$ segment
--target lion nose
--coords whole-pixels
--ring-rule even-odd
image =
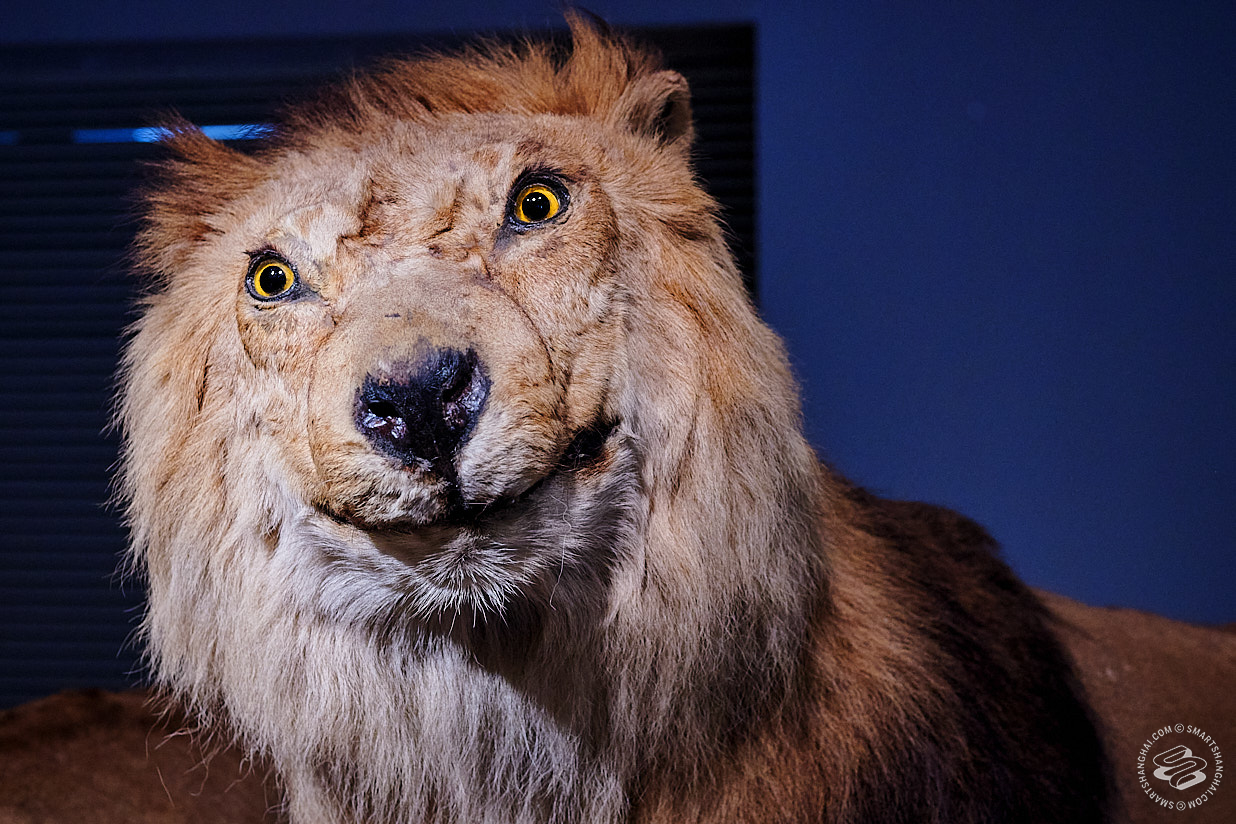
[[[432,349],[413,363],[399,365],[378,375],[367,374],[358,393],[356,421],[358,427],[376,450],[398,460],[406,466],[430,470],[451,481],[455,480],[455,460],[462,444],[467,440],[485,404],[490,385],[478,358],[472,350]]]

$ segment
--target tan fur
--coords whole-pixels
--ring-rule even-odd
[[[158,680],[202,717],[230,725],[246,748],[272,760],[287,787],[292,821],[444,821],[495,822],[983,820],[1030,797],[1051,811],[1101,807],[1101,765],[1069,672],[1033,600],[994,558],[986,535],[956,515],[875,500],[819,465],[801,435],[797,394],[780,342],[753,313],[709,199],[692,175],[686,83],[646,55],[575,20],[570,54],[532,43],[396,64],[291,112],[279,135],[252,156],[212,143],[185,124],[169,142],[176,154],[153,189],[139,253],[154,285],[125,356],[120,418],[126,435],[123,485],[133,536],[133,561],[150,582],[145,634]],[[455,478],[394,461],[367,441],[354,420],[358,388],[370,375],[393,381],[426,350],[474,351],[492,384],[482,414],[452,459]],[[560,220],[517,231],[505,216],[514,182],[538,169],[566,182],[570,201]],[[305,291],[286,303],[256,301],[244,287],[249,256],[271,249],[296,266]],[[1051,772],[1075,742],[1085,779],[1075,788]],[[1041,731],[1057,710],[1077,741]],[[988,773],[971,788],[965,769]]]

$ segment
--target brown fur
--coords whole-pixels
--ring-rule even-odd
[[[110,694],[97,691],[66,692],[14,709],[0,711],[0,824],[208,824],[274,821],[279,793],[263,781],[264,771],[235,750],[211,746],[204,730],[185,731],[194,723],[176,711],[157,715],[145,693]]]
[[[203,719],[228,725],[247,749],[272,762],[285,784],[292,821],[763,821],[1101,821],[1107,818],[1105,761],[1081,691],[1039,601],[1009,573],[980,528],[951,512],[875,499],[819,465],[801,436],[797,395],[780,343],[752,312],[710,200],[692,177],[687,85],[644,53],[575,20],[570,53],[531,43],[391,65],[290,112],[275,138],[246,156],[178,125],[138,251],[153,285],[125,358],[120,416],[126,440],[122,487],[132,528],[134,564],[150,582],[145,634],[158,680]],[[391,459],[358,431],[359,386],[406,382],[430,352],[471,352],[490,386],[483,410],[445,467]],[[513,186],[531,172],[551,176],[570,196],[561,218],[523,229],[508,217]],[[245,290],[248,259],[273,251],[298,269],[294,300],[262,302]]]

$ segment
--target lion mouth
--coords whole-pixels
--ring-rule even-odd
[[[559,455],[538,476],[524,480],[514,491],[485,497],[470,497],[464,492],[468,480],[460,474],[458,447],[453,452],[443,448],[443,440],[432,433],[412,432],[405,435],[400,429],[408,426],[407,415],[389,423],[382,400],[372,400],[358,416],[358,428],[369,415],[370,431],[393,430],[381,437],[417,444],[418,454],[389,454],[393,450],[373,448],[386,457],[388,462],[350,495],[334,500],[318,500],[317,507],[333,520],[349,524],[366,532],[415,533],[444,529],[453,530],[482,526],[488,522],[516,517],[525,509],[532,509],[528,502],[543,496],[545,489],[584,481],[607,473],[615,449],[610,446],[621,426],[615,421],[598,421],[577,431]],[[420,449],[426,445],[435,450],[428,456],[429,449]]]
[[[464,501],[456,489],[449,494],[436,487],[434,508],[375,518],[373,510],[388,507],[389,502],[367,501],[341,509],[335,502],[319,502],[315,507],[327,520],[317,522],[324,538],[313,545],[330,561],[328,568],[350,573],[332,577],[334,585],[347,587],[361,581],[387,588],[399,602],[423,619],[469,613],[477,620],[503,612],[515,598],[550,599],[562,579],[604,577],[622,548],[638,482],[638,458],[629,436],[617,422],[599,422],[577,432],[546,473],[517,493],[482,502]],[[370,603],[367,596],[357,603]]]
[[[614,435],[618,424],[614,422],[599,422],[576,433],[551,470],[516,494],[504,495],[489,501],[466,501],[460,493],[458,484],[450,483],[446,491],[447,508],[434,525],[470,526],[489,517],[498,517],[520,510],[525,502],[540,493],[543,488],[566,476],[573,477],[603,473],[608,466],[607,444]]]
[[[464,502],[444,508],[433,520],[362,529],[365,543],[383,559],[372,568],[386,570],[384,580],[396,587],[412,611],[423,618],[468,614],[477,622],[499,614],[508,615],[507,607],[515,601],[552,603],[553,594],[566,581],[604,579],[623,548],[638,483],[638,459],[629,438],[617,423],[598,423],[577,432],[550,470],[521,492],[482,503]]]

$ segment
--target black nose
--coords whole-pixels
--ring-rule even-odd
[[[456,481],[455,462],[459,449],[471,433],[487,399],[490,383],[476,354],[452,349],[432,349],[413,363],[401,364],[380,375],[367,375],[357,395],[356,424],[375,449],[400,461],[405,465],[433,471],[452,482]]]

